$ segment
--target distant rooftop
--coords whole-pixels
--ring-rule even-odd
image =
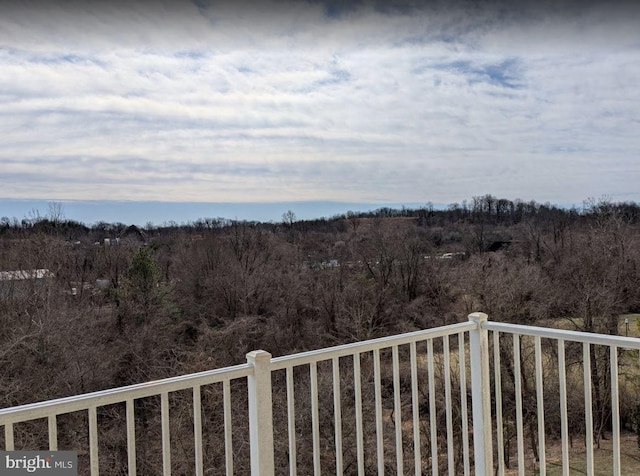
[[[34,279],[53,278],[54,274],[47,269],[34,269],[32,270],[0,271],[0,281],[10,281],[21,280]]]

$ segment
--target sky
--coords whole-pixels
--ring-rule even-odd
[[[68,209],[115,200],[109,209],[138,215],[137,222],[179,220],[192,203],[236,206],[245,219],[278,219],[285,210],[299,208],[303,217],[331,215],[342,206],[369,208],[391,204],[452,203],[489,193],[500,197],[562,204],[579,203],[590,197],[640,201],[640,9],[631,2],[541,0],[537,2],[285,0],[261,1],[182,0],[130,2],[29,0],[0,4],[0,216],[22,216],[35,202],[62,201]],[[86,223],[103,219],[88,213]]]

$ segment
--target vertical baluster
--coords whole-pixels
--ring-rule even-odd
[[[192,388],[193,410],[194,432],[194,444],[195,466],[195,470],[196,476],[203,476],[203,452],[202,429],[201,398],[201,387],[197,385]]]
[[[404,474],[403,463],[403,452],[402,429],[402,412],[400,396],[399,360],[398,351],[398,346],[392,346],[392,353],[393,378],[394,386],[394,416],[396,443],[397,474]]]
[[[334,406],[334,425],[335,439],[336,461],[336,474],[343,474],[342,434],[342,423],[341,400],[341,390],[340,379],[339,360],[338,356],[332,359],[333,386]]]
[[[468,419],[467,384],[466,379],[466,363],[465,340],[465,334],[461,332],[458,336],[459,362],[460,389],[461,401],[461,416],[462,432],[463,454],[463,471],[464,476],[469,476],[470,474],[469,436]]]
[[[48,425],[49,447],[49,451],[57,451],[58,447],[57,442],[57,426],[56,415],[50,415],[48,418]]]
[[[383,432],[382,409],[381,384],[381,376],[380,353],[379,349],[374,349],[373,353],[374,361],[374,380],[375,402],[376,434],[377,456],[378,475],[384,475],[384,439]]]
[[[593,428],[592,385],[591,360],[591,349],[590,344],[585,342],[583,345],[584,393],[585,403],[585,435],[587,475],[593,475],[594,473]]]
[[[362,405],[361,382],[360,354],[356,353],[353,357],[354,371],[355,412],[356,422],[357,453],[358,471],[359,476],[364,476],[364,448],[363,425]]]
[[[454,443],[453,436],[452,403],[451,376],[450,363],[450,349],[449,336],[444,336],[443,339],[444,374],[445,386],[446,417],[447,437],[447,443],[448,465],[450,472],[455,472]]]
[[[295,401],[293,375],[293,367],[287,367],[286,370],[287,394],[287,419],[288,431],[289,453],[289,472],[290,476],[297,476],[296,438],[295,429]]]
[[[203,476],[203,451],[202,428],[201,396],[201,387],[197,385],[193,387],[193,410],[194,428],[195,464],[196,476]]]
[[[503,409],[502,395],[501,374],[500,337],[500,333],[494,330],[493,335],[494,376],[496,401],[496,436],[497,444],[498,466],[498,475],[503,476],[505,471],[505,466],[504,449],[505,451],[504,438]]]
[[[128,474],[130,476],[136,476],[136,455],[135,432],[135,423],[134,402],[131,398],[126,401],[126,415],[127,437]],[[197,475],[201,476],[201,473]]]
[[[613,474],[617,475],[621,474],[620,434],[620,417],[619,406],[618,355],[617,346],[610,346],[611,387],[612,391],[611,395],[612,415],[612,435],[613,457]]]
[[[231,395],[230,380],[223,380],[223,401],[224,417],[225,449],[225,458],[226,472],[227,476],[232,476],[233,474],[234,463],[233,458],[233,431],[231,409]]]
[[[520,338],[518,334],[513,334],[514,372],[514,378],[516,405],[516,419],[517,441],[518,463],[518,472],[520,476],[524,476],[524,450],[523,419],[522,396],[521,361],[521,355]]]
[[[171,476],[171,455],[170,434],[169,405],[167,392],[163,392],[161,395],[161,416],[162,438],[163,464],[163,476]]]
[[[5,451],[14,451],[15,447],[14,446],[14,434],[13,423],[7,423],[4,425],[5,439]]]
[[[419,401],[418,390],[418,368],[416,346],[416,342],[410,342],[410,349],[411,380],[412,398],[413,429],[414,449],[414,472],[416,476],[420,476],[422,474],[421,467],[422,463],[421,459],[420,426]]]
[[[97,422],[97,411],[95,406],[88,407],[89,427],[89,435],[90,457],[90,466],[91,476],[98,476],[99,472],[98,445]]]
[[[439,472],[438,463],[437,425],[436,418],[435,389],[434,355],[433,348],[433,340],[429,339],[427,342],[427,356],[428,368],[429,386],[428,390],[429,396],[430,430],[431,449],[432,471],[432,476],[437,476]]]
[[[534,339],[535,351],[535,369],[536,387],[537,409],[538,440],[539,474],[542,476],[546,475],[546,452],[545,433],[544,410],[543,372],[542,363],[541,338],[537,335]]]
[[[317,476],[321,475],[320,454],[319,423],[318,408],[318,398],[317,375],[317,363],[313,361],[310,365],[310,375],[312,422],[313,457],[314,471],[314,475]]]
[[[568,435],[567,401],[566,378],[565,349],[564,340],[560,339],[558,341],[558,365],[559,379],[561,422],[562,463],[563,466],[562,470],[564,476],[569,476],[569,458]]]

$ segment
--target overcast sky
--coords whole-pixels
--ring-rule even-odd
[[[607,196],[615,200],[640,200],[640,10],[628,3],[542,1],[534,3],[436,2],[252,1],[248,2],[182,1],[118,3],[97,0],[32,2],[0,6],[0,194],[1,198],[226,202],[290,202],[310,200],[379,203],[454,202],[485,194],[558,203],[578,203],[589,197]]]

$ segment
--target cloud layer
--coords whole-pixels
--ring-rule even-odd
[[[375,202],[453,202],[483,193],[575,203],[591,195],[640,200],[640,116],[640,52],[639,11],[630,5],[554,2],[538,6],[497,2],[481,8],[470,4],[406,3],[293,2],[276,0],[261,3],[161,2],[120,5],[109,2],[36,2],[0,7],[0,196],[7,198],[151,200],[233,202],[328,200]]]

